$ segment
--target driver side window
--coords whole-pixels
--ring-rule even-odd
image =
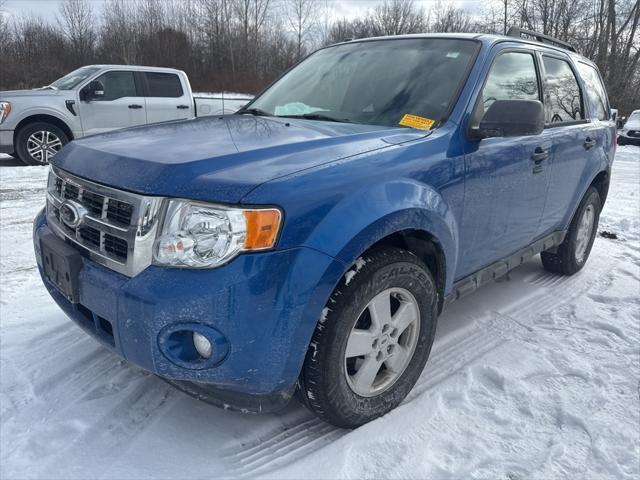
[[[110,101],[125,97],[134,97],[138,96],[133,72],[127,71],[112,71],[103,74],[96,79],[96,81],[100,82],[104,88],[104,96],[98,99],[101,101]]]
[[[491,67],[487,80],[479,97],[472,119],[472,127],[478,127],[481,120],[487,110],[495,100],[541,100],[538,85],[538,79],[534,59],[532,54],[521,52],[508,52],[498,56]]]

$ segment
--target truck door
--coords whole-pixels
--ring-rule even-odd
[[[460,233],[460,244],[458,278],[474,272],[527,246],[535,240],[546,200],[549,178],[549,163],[552,151],[552,135],[546,132],[540,135],[474,140],[467,140],[465,150],[465,189],[464,210]],[[478,126],[482,117],[493,101],[513,99],[542,100],[541,87],[535,52],[513,48],[508,48],[499,52],[490,65],[486,80],[479,93],[473,108],[470,123],[471,128]]]
[[[189,91],[183,86],[179,76],[175,73],[155,72],[144,72],[143,74],[146,81],[147,89],[146,95],[147,115],[147,119],[148,123],[154,123],[182,119],[192,118],[194,114],[193,100]]]
[[[147,121],[145,107],[145,100],[142,94],[142,89],[137,85],[132,71],[122,71],[118,70],[105,73],[88,83],[98,81],[103,88],[102,95],[96,96],[83,100],[79,98],[79,114],[84,135],[89,135],[106,132],[110,130],[130,127],[138,125],[144,125]],[[86,88],[88,84],[81,88]]]

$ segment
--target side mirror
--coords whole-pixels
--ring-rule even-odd
[[[536,100],[495,100],[491,105],[482,118],[480,122],[479,127],[473,130],[475,138],[508,137],[535,135],[542,133],[544,126],[544,111],[542,103]]]
[[[90,100],[97,99],[104,97],[104,84],[97,80],[92,81],[80,91],[82,101],[83,100],[90,101]]]

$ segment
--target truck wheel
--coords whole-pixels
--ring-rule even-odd
[[[571,223],[570,227],[564,240],[555,253],[549,252],[542,252],[541,257],[544,268],[551,272],[566,275],[572,275],[581,270],[588,258],[596,235],[601,207],[601,200],[598,192],[594,187],[590,187],[586,193]]]
[[[45,165],[49,163],[50,158],[54,156],[61,148],[69,142],[67,135],[61,129],[54,125],[46,122],[37,122],[25,126],[17,133],[14,148],[19,159],[24,163],[28,165]]]
[[[372,251],[359,260],[351,271],[347,273],[331,296],[313,335],[298,383],[298,396],[311,411],[324,420],[342,428],[354,428],[383,415],[397,406],[413,387],[421,373],[429,355],[435,334],[437,314],[437,294],[433,278],[427,267],[415,256],[401,249],[387,248]]]

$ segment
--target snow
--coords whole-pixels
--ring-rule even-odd
[[[0,478],[200,478],[209,477],[328,478],[385,478],[490,479],[561,478],[636,479],[640,476],[640,415],[639,408],[640,346],[640,148],[619,147],[609,197],[599,229],[617,234],[618,239],[597,238],[586,269],[571,278],[545,273],[538,258],[453,305],[441,317],[434,347],[425,371],[406,401],[392,413],[354,431],[339,430],[318,420],[295,402],[277,415],[243,415],[208,406],[173,389],[163,381],[118,358],[74,326],[52,302],[39,281],[31,245],[31,221],[44,201],[46,168],[6,166],[12,160],[0,159]]]
[[[229,99],[236,99],[243,100],[252,99],[254,96],[250,94],[231,92],[193,92],[193,97],[206,98],[214,98],[218,99],[222,98]]]

